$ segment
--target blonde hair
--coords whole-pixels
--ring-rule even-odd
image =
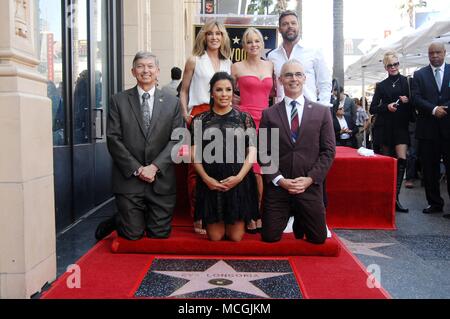
[[[384,54],[383,62],[384,66],[386,66],[391,58],[397,58],[398,61],[398,54],[394,51],[389,51]]]
[[[243,49],[244,47],[247,42],[247,41],[251,34],[256,34],[257,38],[258,37],[262,44],[262,52],[264,52],[264,40],[262,35],[260,31],[257,29],[253,27],[248,27],[250,28],[247,28],[243,35],[242,40],[242,45]]]
[[[223,24],[215,20],[211,20],[205,23],[197,35],[192,53],[195,56],[202,56],[206,51],[207,47],[206,38],[206,34],[212,30],[216,26],[222,34],[222,38],[221,45],[219,51],[219,58],[224,60],[229,59],[231,55],[231,51],[230,40],[227,32]]]

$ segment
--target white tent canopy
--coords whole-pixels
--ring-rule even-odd
[[[403,69],[421,67],[429,64],[428,55],[428,46],[433,42],[440,42],[450,44],[450,19],[446,19],[431,21],[415,30],[410,28],[404,30],[388,38],[382,43],[370,51],[348,67],[345,73],[345,77],[346,85],[360,85],[371,84],[380,81],[386,77],[386,73],[382,62],[385,52],[392,50],[396,51],[399,55],[400,64]],[[450,56],[450,50],[447,50],[447,57]]]

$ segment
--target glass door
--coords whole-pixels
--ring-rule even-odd
[[[108,9],[107,0],[74,0],[73,4],[76,9],[73,16],[74,26],[72,32],[72,58],[71,65],[72,69],[73,101],[73,125],[74,141],[73,145],[74,197],[74,211],[76,219],[82,216],[88,211],[111,197],[111,160],[106,145],[106,138],[105,134],[106,124],[107,105],[110,92],[108,81],[110,77],[108,58]]]
[[[48,77],[48,96],[52,101],[53,117],[54,166],[56,220],[57,232],[61,231],[91,210],[112,197],[111,190],[111,170],[112,162],[106,146],[106,119],[109,96],[120,89],[120,67],[119,57],[120,29],[121,1],[109,0],[39,0],[40,36],[38,40],[41,47],[41,58],[40,72]]]

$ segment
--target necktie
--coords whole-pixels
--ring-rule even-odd
[[[440,71],[441,69],[440,68],[436,68],[435,73],[435,78],[438,88],[439,91],[441,91],[441,83],[442,81]]]
[[[295,143],[298,137],[299,119],[296,104],[297,106],[297,102],[295,100],[290,103],[291,107],[292,105],[291,114],[291,138],[294,143]]]
[[[149,104],[148,100],[150,99],[150,94],[148,93],[144,93],[142,96],[143,102],[141,106],[142,116],[143,116],[143,120],[146,130],[147,131],[148,131],[150,124],[151,116]]]

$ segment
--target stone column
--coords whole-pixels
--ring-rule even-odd
[[[190,56],[192,48],[195,16],[199,13],[200,7],[200,2],[195,1],[173,0],[123,0],[123,44],[124,42],[123,63],[124,67],[123,74],[124,87],[129,88],[136,85],[136,81],[131,74],[132,61],[137,51],[145,50],[150,51],[158,56],[161,70],[159,81],[160,85],[166,85],[170,80],[170,71],[173,66],[178,66],[183,70],[187,57]]]
[[[46,80],[37,71],[38,64],[36,43],[37,21],[35,21],[37,6],[37,0],[1,0],[0,5],[0,159],[0,298],[27,298],[40,291],[42,286],[56,278],[56,258],[53,172],[51,103],[47,96]]]
[[[151,0],[123,0],[123,46],[123,64],[124,68],[123,73],[123,81],[125,89],[136,85],[136,81],[131,74],[132,62],[135,55],[138,51],[151,51],[151,8]]]

